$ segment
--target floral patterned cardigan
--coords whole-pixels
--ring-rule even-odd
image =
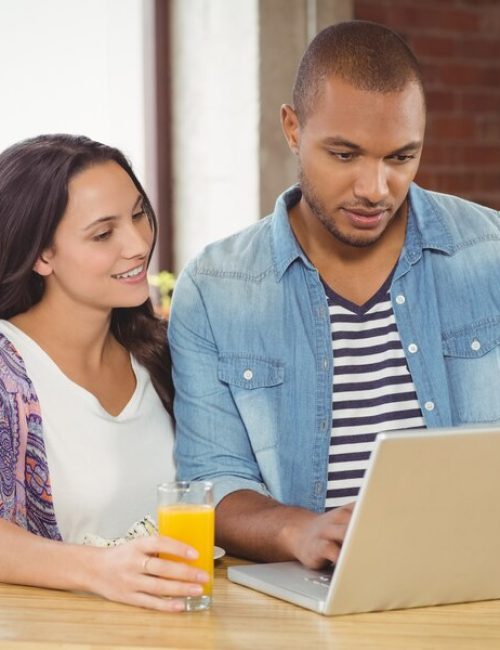
[[[0,517],[14,523],[31,532],[50,539],[62,540],[55,517],[52,499],[49,473],[43,436],[42,419],[37,395],[27,374],[23,360],[12,344],[4,335],[0,334]]]

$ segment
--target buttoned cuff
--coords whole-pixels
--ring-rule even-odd
[[[233,492],[241,490],[252,490],[268,497],[272,496],[264,484],[257,482],[233,476],[224,476],[209,480],[213,483],[214,503],[216,506],[224,497]]]

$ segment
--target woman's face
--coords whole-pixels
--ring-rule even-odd
[[[112,308],[138,306],[148,299],[146,267],[153,240],[152,227],[143,209],[143,198],[124,169],[112,160],[93,165],[74,176],[69,183],[67,208],[57,228],[52,246],[44,252],[33,269],[45,278],[45,299],[64,301],[68,306],[76,304],[106,311]]]

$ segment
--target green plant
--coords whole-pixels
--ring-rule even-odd
[[[175,284],[175,275],[168,271],[162,270],[155,274],[148,274],[148,281],[150,286],[156,289],[157,299],[153,296],[153,301],[156,307],[161,314],[167,316],[170,308],[171,297]]]

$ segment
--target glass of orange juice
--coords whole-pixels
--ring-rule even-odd
[[[184,598],[187,612],[207,609],[211,606],[214,568],[214,509],[212,483],[204,481],[177,482],[159,484],[157,490],[158,514],[158,527],[160,535],[168,536],[188,544],[198,551],[199,557],[195,560],[187,560],[174,556],[161,554],[161,557],[174,561],[182,561],[204,570],[210,575],[210,580],[203,585],[203,595],[194,597],[188,596]]]

